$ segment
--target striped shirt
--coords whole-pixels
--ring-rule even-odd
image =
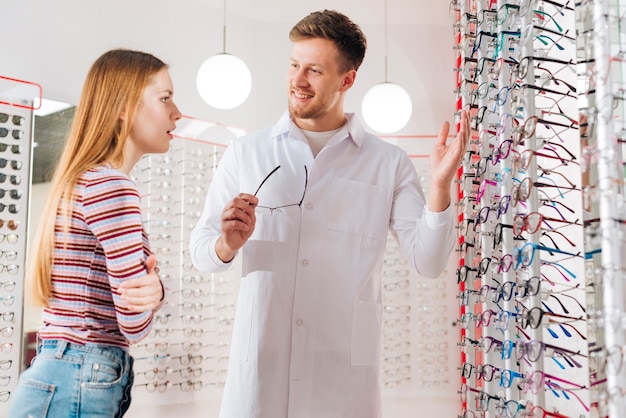
[[[85,172],[79,180],[75,188],[75,198],[68,234],[63,236],[63,217],[57,216],[55,231],[54,263],[52,269],[52,297],[43,312],[44,326],[38,331],[41,339],[59,339],[83,345],[107,345],[126,347],[141,340],[148,335],[152,324],[153,312],[133,313],[126,308],[117,291],[118,286],[125,280],[140,277],[147,273],[143,264],[150,252],[148,239],[143,228],[139,196],[136,186],[126,174],[108,165],[103,165]]]

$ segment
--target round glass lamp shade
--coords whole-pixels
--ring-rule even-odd
[[[199,68],[196,81],[198,91],[202,99],[211,106],[218,109],[232,109],[242,104],[247,98],[250,92],[252,84],[252,79],[250,71],[244,61],[233,55],[225,53],[221,53],[208,58]]]
[[[367,91],[362,102],[362,114],[365,121],[368,126],[378,132],[386,134],[396,132],[403,128],[409,122],[412,112],[412,102],[408,93],[400,86],[394,83],[388,82],[383,82],[374,86]]]

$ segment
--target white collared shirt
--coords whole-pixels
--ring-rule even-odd
[[[423,276],[436,277],[444,270],[454,244],[454,214],[452,206],[440,214],[427,211],[425,198],[415,170],[405,151],[366,132],[357,117],[347,113],[347,122],[315,158],[302,132],[294,125],[287,112],[275,126],[233,141],[226,150],[209,188],[204,211],[191,235],[190,246],[194,266],[201,271],[221,271],[228,267],[215,254],[215,243],[221,232],[220,218],[225,205],[241,192],[253,194],[263,179],[279,165],[258,192],[259,206],[272,207],[291,205],[281,209],[256,208],[256,230],[242,249],[243,268],[232,340],[228,377],[222,403],[221,418],[330,418],[335,417],[380,418],[379,367],[382,321],[382,265],[388,230],[397,239],[410,264]]]

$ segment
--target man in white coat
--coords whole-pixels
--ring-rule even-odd
[[[443,271],[454,244],[454,212],[450,194],[451,183],[461,162],[469,136],[469,116],[463,112],[458,136],[447,146],[449,123],[443,124],[431,156],[430,193],[427,202],[414,167],[404,151],[365,131],[358,118],[343,110],[344,95],[353,85],[366,49],[366,39],[359,27],[339,12],[325,10],[307,15],[289,32],[293,47],[287,74],[288,109],[276,125],[233,141],[225,152],[209,188],[204,211],[190,238],[193,265],[200,271],[218,272],[226,269],[241,250],[243,269],[237,304],[228,372],[220,414],[220,418],[377,418],[381,416],[379,376],[382,315],[381,281],[384,252],[388,230],[397,240],[408,260],[421,275],[436,277]]]

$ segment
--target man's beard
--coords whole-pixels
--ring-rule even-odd
[[[290,100],[289,103],[289,111],[292,118],[303,119],[315,119],[320,118],[327,113],[325,108],[319,103],[315,103],[311,106],[305,108],[301,107],[295,110]]]

